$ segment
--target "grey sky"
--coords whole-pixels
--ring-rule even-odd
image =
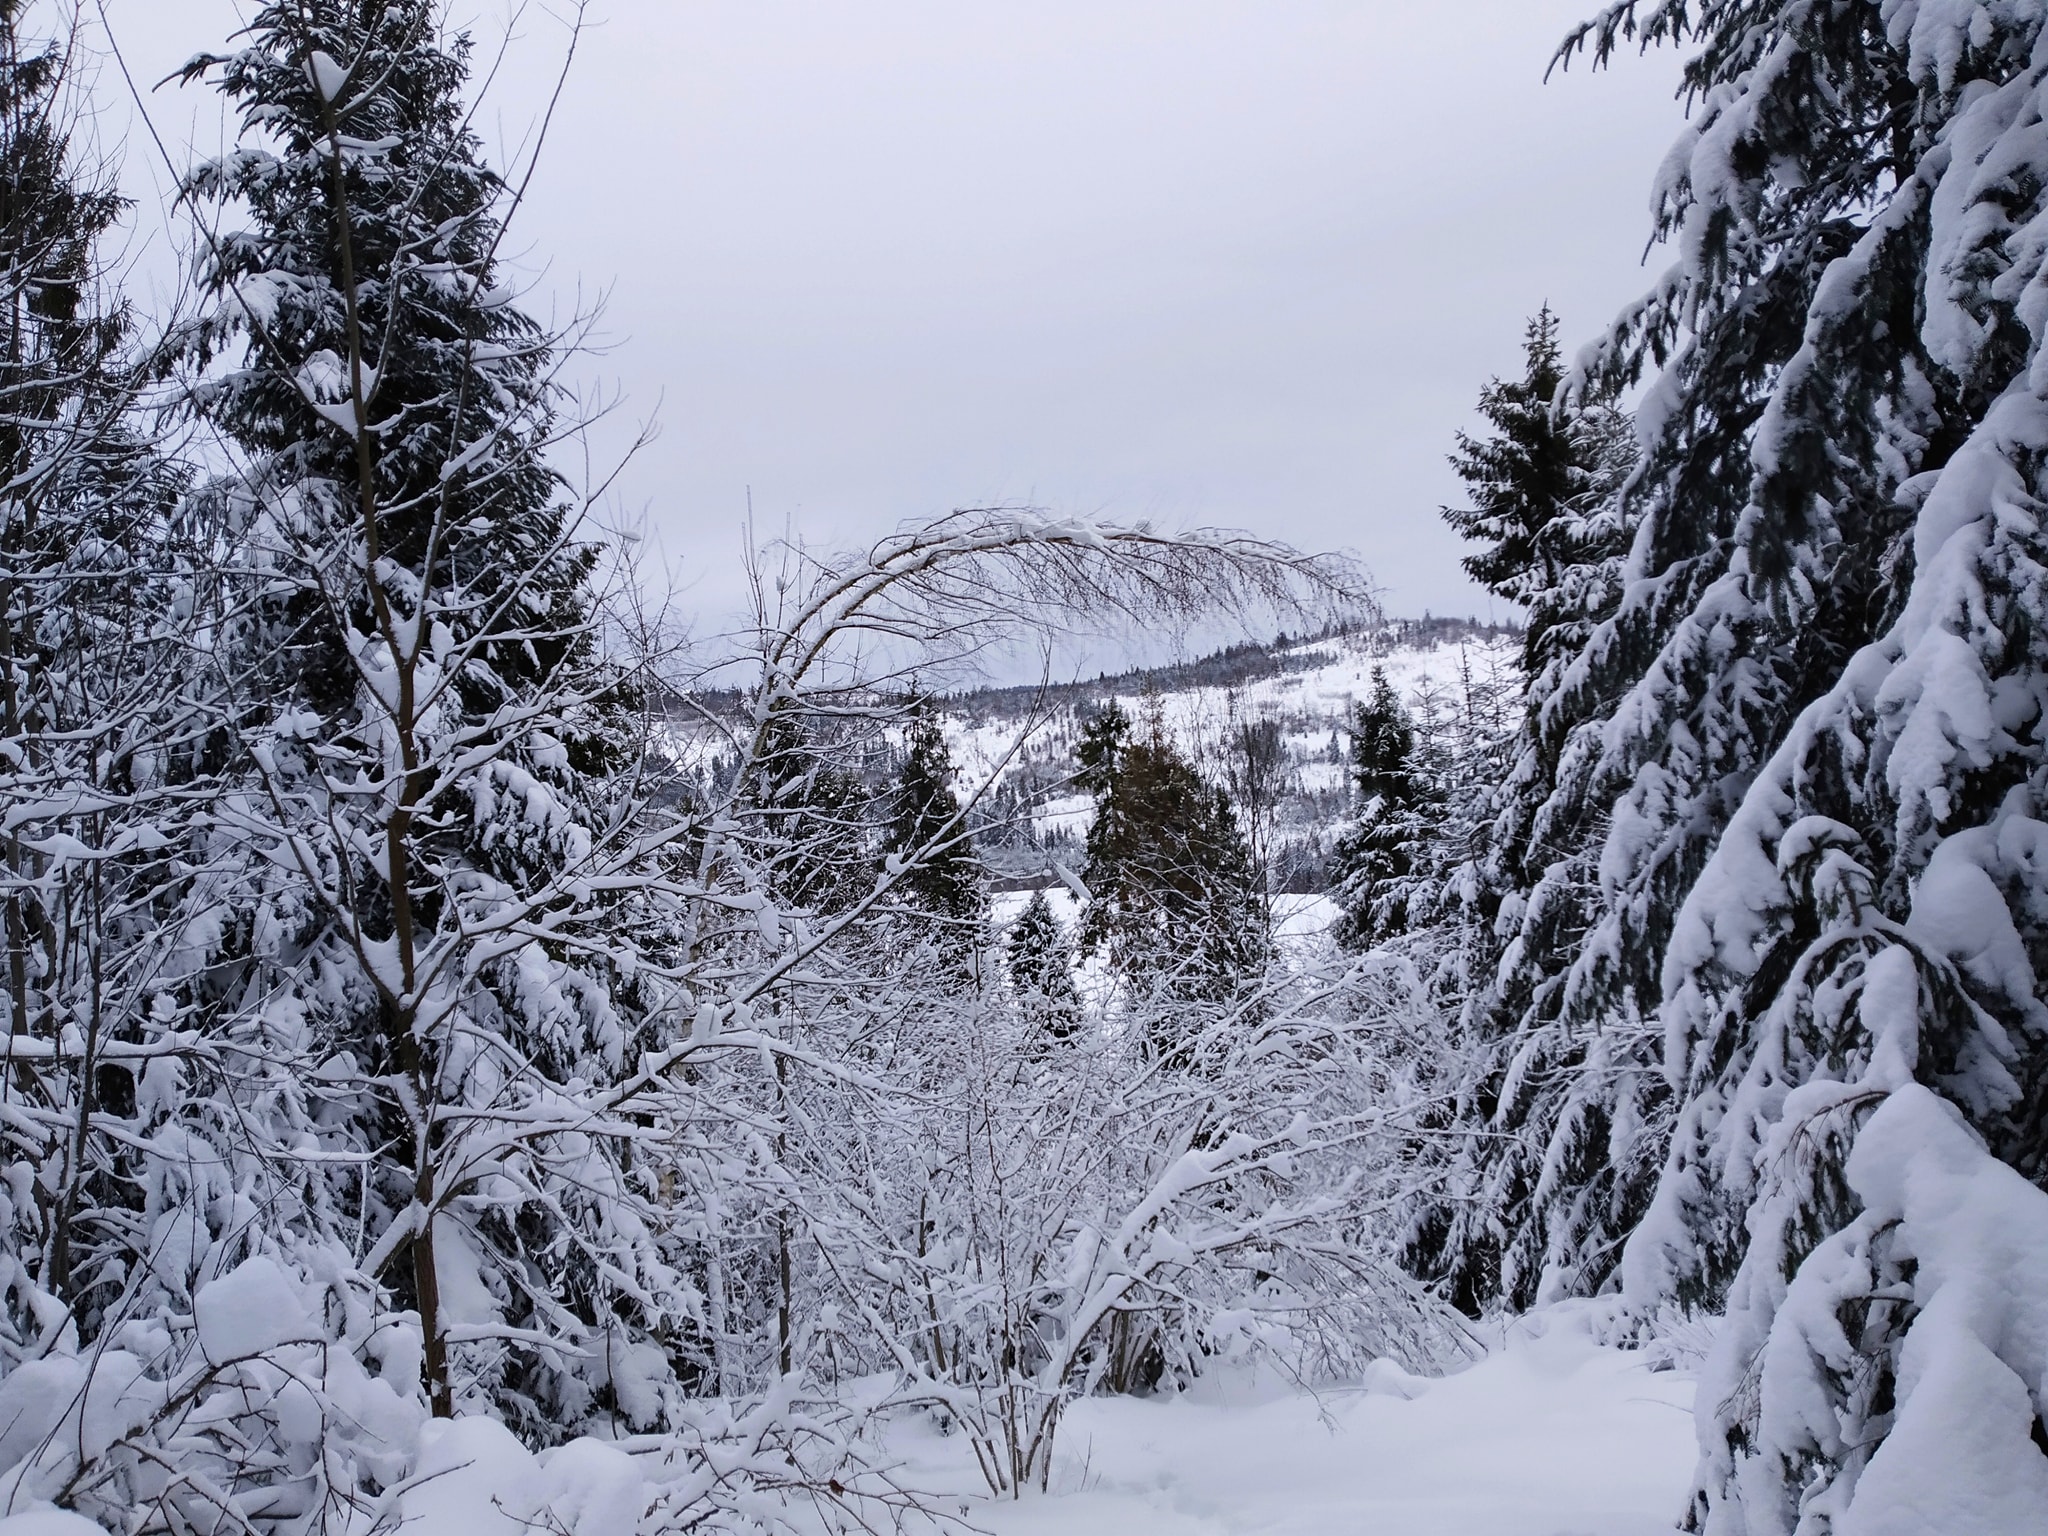
[[[1516,368],[1522,322],[1547,298],[1577,345],[1642,288],[1649,178],[1681,125],[1670,55],[1541,80],[1553,45],[1593,0],[862,0],[597,0],[520,242],[562,304],[607,288],[610,349],[587,373],[624,389],[630,415],[659,409],[661,435],[620,482],[707,616],[737,601],[740,525],[751,486],[757,527],[835,543],[957,505],[1002,501],[1172,525],[1212,522],[1364,554],[1396,612],[1488,611],[1434,510],[1458,491],[1444,457],[1487,375]],[[105,0],[136,75],[153,80],[222,37],[237,9],[229,0]],[[563,31],[536,13],[492,123],[510,141],[529,124]],[[219,110],[207,93],[163,88],[151,114],[169,137],[219,141]],[[466,0],[488,33],[502,27],[494,0]]]

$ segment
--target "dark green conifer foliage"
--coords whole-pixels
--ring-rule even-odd
[[[2040,1362],[2011,1344],[2007,1308],[2040,1306],[2039,1281],[2007,1258],[2008,1223],[2041,1222],[2043,1049],[2037,959],[1999,968],[1980,956],[2042,954],[2042,881],[2032,854],[2042,817],[2041,456],[2042,382],[2042,245],[2021,235],[2043,219],[2040,7],[1873,5],[1861,0],[1618,0],[1573,36],[1560,57],[1682,44],[1691,120],[1657,178],[1656,229],[1679,259],[1607,337],[1593,367],[1616,382],[1656,373],[1641,416],[1645,453],[1625,492],[1634,527],[1618,593],[1543,706],[1550,789],[1523,824],[1570,874],[1536,882],[1516,922],[1514,983],[1527,999],[1494,1079],[1500,1101],[1556,1104],[1558,1134],[1501,1187],[1613,1166],[1617,1194],[1557,1202],[1557,1275],[1604,1252],[1642,1317],[1673,1306],[1721,1314],[1698,1396],[1700,1462],[1689,1531],[1964,1530],[1981,1509],[2041,1504]],[[1972,1344],[1968,1433],[1933,1361],[1953,1359],[1941,1327],[1965,1315]],[[1968,1191],[2002,1191],[2001,1218],[1978,1228],[1953,1221]],[[1958,1436],[1990,1451],[1963,1471]],[[1650,1116],[1653,1077],[1677,1098]]]
[[[1080,1025],[1080,1004],[1072,973],[1071,946],[1043,891],[1035,891],[1010,930],[1006,946],[1009,975],[1014,995],[1030,1024],[1030,1039],[1051,1041],[1069,1038]]]
[[[1409,1262],[1470,1310],[1599,1288],[1614,1272],[1620,1240],[1641,1213],[1655,1169],[1660,1087],[1636,998],[1611,994],[1567,1023],[1565,974],[1582,961],[1585,935],[1599,918],[1598,847],[1607,825],[1603,807],[1557,805],[1557,772],[1573,742],[1588,750],[1610,697],[1587,682],[1585,651],[1622,599],[1622,565],[1636,521],[1620,495],[1638,452],[1632,423],[1613,404],[1610,383],[1565,400],[1555,318],[1546,309],[1528,324],[1523,378],[1485,386],[1480,408],[1496,431],[1482,442],[1462,435],[1453,461],[1472,493],[1472,510],[1446,509],[1447,519],[1482,546],[1467,567],[1526,611],[1520,721],[1489,784],[1469,849],[1439,850],[1435,890],[1424,899],[1453,937],[1457,963],[1439,970],[1476,1068],[1456,1111],[1463,1135],[1439,1203],[1425,1203],[1416,1215]]]
[[[200,200],[245,201],[251,230],[211,246],[202,276],[209,297],[236,296],[188,334],[199,362],[245,336],[244,362],[208,387],[208,410],[251,452],[264,454],[271,484],[302,488],[305,515],[331,524],[294,531],[296,543],[371,516],[377,561],[428,575],[435,589],[462,591],[467,625],[504,633],[458,681],[466,708],[481,714],[562,668],[589,639],[584,586],[595,552],[563,541],[562,482],[535,447],[555,426],[552,343],[516,303],[497,265],[503,181],[483,160],[461,93],[469,72],[467,37],[441,38],[438,8],[415,0],[375,8],[318,0],[263,9],[248,34],[259,46],[193,60],[186,77],[217,69],[220,90],[241,108],[246,133],[275,140],[275,155],[225,157],[195,171],[189,191]],[[411,602],[361,583],[343,611],[302,589],[286,602],[272,629],[304,698],[327,711],[351,710],[353,687],[342,626],[373,634],[378,602]],[[331,101],[315,79],[314,58],[348,71]],[[349,419],[358,382],[367,420],[362,431]],[[597,749],[587,741],[570,744],[576,757]]]
[[[855,769],[811,739],[795,707],[772,709],[762,728],[761,744],[754,756],[749,798],[758,816],[759,857],[777,900],[795,908],[823,914],[840,912],[872,891],[874,797]]]
[[[1385,799],[1398,802],[1410,800],[1420,792],[1414,724],[1380,666],[1373,670],[1372,691],[1368,699],[1354,704],[1348,752],[1354,790],[1361,800]]]
[[[1493,430],[1479,439],[1460,431],[1451,463],[1468,488],[1470,506],[1442,508],[1445,519],[1478,548],[1461,562],[1473,578],[1526,611],[1525,670],[1532,677],[1551,655],[1550,629],[1567,615],[1556,612],[1556,595],[1567,586],[1570,569],[1586,562],[1584,512],[1610,491],[1634,457],[1633,434],[1626,417],[1612,407],[1611,393],[1598,388],[1589,398],[1559,401],[1565,379],[1555,317],[1546,306],[1527,323],[1523,375],[1517,380],[1493,379],[1482,389],[1478,409]]]
[[[937,715],[926,705],[913,716],[906,735],[904,758],[893,789],[890,818],[883,847],[885,858],[893,856],[910,865],[895,887],[913,904],[936,917],[954,923],[976,924],[984,915],[986,903],[982,869],[968,837],[965,817],[952,785],[954,765]]]
[[[1087,839],[1086,883],[1090,897],[1078,938],[1085,951],[1103,952],[1134,995],[1169,1011],[1181,1006],[1228,1004],[1259,978],[1270,955],[1270,926],[1250,853],[1227,794],[1203,781],[1196,769],[1167,739],[1156,716],[1139,732],[1114,702],[1085,726],[1077,750],[1081,782],[1097,806]],[[1164,1036],[1154,1044],[1164,1051],[1171,1043]]]
[[[1482,389],[1478,409],[1494,431],[1482,440],[1459,431],[1452,464],[1472,494],[1471,507],[1445,507],[1442,514],[1458,532],[1481,547],[1461,560],[1469,575],[1510,600],[1523,601],[1532,589],[1541,590],[1555,574],[1555,557],[1548,535],[1558,507],[1574,493],[1574,454],[1570,439],[1552,408],[1563,377],[1556,318],[1546,305],[1526,327],[1524,376],[1514,380],[1493,379]]]
[[[1406,929],[1413,877],[1425,866],[1432,829],[1433,788],[1418,758],[1415,725],[1380,667],[1374,669],[1372,695],[1354,705],[1349,750],[1353,789],[1360,803],[1359,819],[1339,836],[1332,856],[1333,892],[1344,911],[1335,928],[1337,940],[1348,948],[1363,950]]]

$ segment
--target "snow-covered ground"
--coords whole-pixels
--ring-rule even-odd
[[[1457,1375],[1426,1381],[1386,1367],[1365,1386],[1316,1394],[1207,1389],[1164,1400],[1093,1399],[1074,1405],[1063,1427],[1050,1494],[1011,1502],[986,1500],[960,1439],[924,1425],[895,1437],[907,1482],[924,1488],[956,1488],[971,1523],[999,1536],[1353,1536],[1668,1536],[1684,1504],[1695,1453],[1689,1376],[1650,1370],[1643,1354],[1596,1346],[1577,1314],[1552,1312],[1521,1321],[1505,1347]]]
[[[1334,898],[1318,894],[1279,894],[1270,898],[1275,931],[1283,946],[1294,944],[1311,944],[1320,939],[1342,912]]]
[[[1073,1405],[1061,1430],[1049,1492],[990,1499],[960,1434],[946,1434],[926,1411],[901,1412],[889,1419],[882,1446],[900,1485],[917,1490],[926,1506],[993,1536],[1632,1536],[1667,1536],[1683,1503],[1694,1458],[1689,1376],[1651,1370],[1648,1356],[1597,1345],[1590,1324],[1599,1308],[1581,1302],[1516,1321],[1503,1345],[1467,1369],[1438,1379],[1416,1378],[1381,1360],[1361,1384],[1313,1393],[1245,1379],[1207,1380],[1180,1397],[1091,1399]],[[419,1472],[385,1513],[408,1536],[628,1536],[642,1528],[656,1490],[643,1465],[613,1446],[586,1439],[534,1456],[492,1419],[468,1418],[429,1427]],[[0,1536],[101,1536],[96,1525],[44,1508],[0,1519]]]

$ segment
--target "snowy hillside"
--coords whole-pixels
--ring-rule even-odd
[[[1325,889],[1323,865],[1333,831],[1350,809],[1347,729],[1354,704],[1369,695],[1376,670],[1383,671],[1425,738],[1459,731],[1474,713],[1495,715],[1512,708],[1520,638],[1510,630],[1427,620],[1269,647],[1243,647],[1183,667],[1133,673],[1053,690],[992,690],[955,696],[944,703],[947,736],[964,788],[987,785],[980,840],[984,856],[1005,885],[1036,886],[1051,883],[1051,862],[1076,866],[1092,803],[1071,788],[1072,748],[1084,719],[1113,700],[1136,721],[1156,716],[1171,739],[1214,778],[1227,779],[1232,732],[1250,721],[1274,724],[1283,756],[1271,817],[1269,861],[1275,890],[1308,895]],[[1236,675],[1213,681],[1203,675],[1220,671]],[[1240,815],[1258,813],[1240,802]]]

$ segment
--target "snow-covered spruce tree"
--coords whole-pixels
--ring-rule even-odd
[[[1705,43],[1687,77],[1706,107],[1660,173],[1658,226],[1682,254],[1654,291],[1581,361],[1590,385],[1610,385],[1658,370],[1636,420],[1645,451],[1622,496],[1632,533],[1614,613],[1598,622],[1541,707],[1556,757],[1551,786],[1527,817],[1529,846],[1559,851],[1523,903],[1503,966],[1508,983],[1602,1050],[1572,1082],[1612,1108],[1605,1157],[1630,1168],[1656,1161],[1667,1129],[1639,1060],[1657,1049],[1661,967],[1674,917],[1736,806],[1796,715],[1896,613],[1909,566],[1910,477],[1954,450],[1974,389],[1931,365],[1917,336],[1918,254],[1926,249],[1926,194],[1911,181],[1911,132],[1900,138],[1892,46],[1876,7],[1847,3],[1795,10],[1767,4],[1614,9],[1575,41],[1603,52],[1631,28],[1661,36],[1695,27]],[[1730,112],[1719,93],[1753,79],[1747,106]],[[1612,1230],[1626,1227],[1634,1196],[1599,1217]],[[1902,200],[1882,191],[1904,175]],[[1585,1255],[1557,1255],[1584,1273]]]
[[[1027,1037],[1035,1046],[1068,1038],[1080,1027],[1081,1005],[1072,972],[1072,947],[1043,890],[1037,890],[1013,922],[1005,942],[1009,980],[1019,1010],[1024,1014],[1028,1026]]]
[[[1082,950],[1105,953],[1116,975],[1157,1031],[1152,1047],[1163,1054],[1176,1050],[1171,1019],[1175,1006],[1213,1010],[1258,984],[1271,952],[1270,922],[1247,845],[1225,790],[1207,783],[1170,741],[1156,715],[1139,731],[1113,700],[1085,725],[1076,749],[1078,783],[1095,798],[1083,878],[1089,894],[1078,936]]]
[[[1697,115],[1659,184],[1680,264],[1608,344],[1603,367],[1662,360],[1644,415],[1650,442],[1626,597],[1565,686],[1601,689],[1629,650],[1640,657],[1596,746],[1560,766],[1559,787],[1639,782],[1615,804],[1602,867],[1613,894],[1569,987],[1610,990],[1637,946],[1661,958],[1666,1062],[1682,1104],[1652,1209],[1627,1246],[1626,1289],[1638,1303],[1728,1308],[1698,1399],[1703,1459],[1690,1524],[1711,1533],[2031,1531],[2048,1501],[2042,1326],[2048,1028],[2036,966],[2048,917],[2041,870],[2044,714],[2042,448],[2048,437],[2042,366],[2048,40],[2040,5],[1722,3],[1614,6],[1578,38],[1604,57],[1623,37],[1689,41]]]
[[[955,770],[941,725],[927,699],[914,710],[903,742],[903,758],[890,793],[889,820],[882,843],[883,863],[908,867],[897,889],[905,906],[904,922],[924,929],[919,941],[929,945],[944,967],[964,983],[972,981],[985,936],[988,903],[984,872],[975,853],[966,818],[953,786]]]
[[[866,733],[848,731],[847,723],[807,710],[794,700],[776,700],[758,732],[749,741],[737,796],[755,817],[749,852],[770,897],[793,909],[820,914],[841,913],[869,894],[877,825],[885,811],[867,781]]]
[[[1451,1177],[1417,1214],[1410,1259],[1468,1308],[1597,1291],[1616,1271],[1621,1241],[1642,1213],[1655,1172],[1665,1097],[1637,1000],[1593,993],[1591,1012],[1567,1007],[1566,979],[1603,907],[1597,857],[1607,828],[1604,815],[1558,794],[1558,766],[1575,733],[1597,723],[1604,696],[1566,685],[1599,625],[1618,610],[1633,512],[1620,493],[1636,460],[1637,438],[1607,379],[1566,391],[1554,317],[1545,309],[1527,327],[1523,377],[1484,388],[1480,407],[1494,431],[1482,440],[1461,435],[1453,463],[1471,494],[1470,508],[1446,508],[1447,519],[1483,547],[1465,563],[1473,575],[1525,609],[1526,625],[1518,720],[1467,847],[1447,853],[1424,903],[1457,932],[1460,981],[1449,999],[1481,1070],[1467,1086],[1452,1122],[1460,1140]]]
[[[1894,204],[1880,190],[1910,172],[1908,137],[1899,139],[1885,22],[1872,5],[1846,3],[1797,9],[1767,4],[1616,6],[1571,42],[1605,55],[1625,33],[1707,39],[1688,77],[1706,107],[1660,173],[1658,229],[1678,245],[1681,260],[1582,362],[1576,387],[1594,398],[1657,370],[1636,422],[1643,452],[1616,505],[1592,531],[1630,542],[1618,572],[1597,560],[1584,569],[1583,645],[1563,643],[1531,684],[1532,750],[1519,754],[1494,844],[1521,864],[1500,886],[1498,998],[1477,1022],[1508,1046],[1492,1081],[1515,1097],[1546,1078],[1556,1127],[1498,1169],[1512,1181],[1458,1208],[1526,1210],[1532,1170],[1553,1190],[1536,1205],[1555,1214],[1446,1232],[1440,1211],[1418,1236],[1424,1264],[1480,1298],[1500,1290],[1493,1250],[1510,1239],[1508,1289],[1524,1295],[1603,1284],[1667,1133],[1661,1088],[1644,1070],[1661,1037],[1653,1017],[1672,918],[1757,771],[1797,715],[1897,610],[1907,549],[1900,487],[1957,443],[1972,388],[1927,365],[1914,319],[1926,205],[1919,191]],[[1766,84],[1732,115],[1717,95],[1755,72]],[[1574,1060],[1578,1041],[1592,1048],[1584,1069],[1554,1070]],[[1489,1122],[1501,1099],[1495,1090],[1473,1106]],[[1624,1170],[1606,1190],[1602,1164]]]
[[[1352,789],[1360,807],[1357,819],[1339,834],[1331,859],[1332,893],[1343,910],[1333,932],[1343,946],[1363,951],[1408,927],[1407,901],[1415,880],[1427,866],[1439,788],[1418,759],[1414,724],[1381,667],[1374,667],[1371,695],[1353,705],[1349,749]]]
[[[645,1127],[625,1113],[678,1048],[639,953],[648,869],[629,687],[599,646],[591,583],[597,550],[579,540],[577,506],[545,456],[557,423],[557,342],[516,306],[497,257],[512,197],[466,125],[467,39],[442,33],[438,5],[295,0],[256,11],[236,52],[194,60],[187,78],[212,75],[242,121],[238,146],[189,174],[185,197],[244,223],[205,236],[198,280],[206,308],[184,337],[201,416],[244,456],[245,469],[211,487],[226,568],[243,602],[217,656],[237,706],[231,736],[245,782],[217,811],[216,856],[243,860],[243,882],[187,1003],[217,1010],[247,1056],[280,1072],[289,1133],[316,1155],[272,1158],[295,1198],[276,1207],[301,1229],[276,1238],[308,1269],[356,1267],[417,1321],[416,1370],[435,1416],[474,1402],[538,1443],[569,1435],[594,1416],[649,1428],[667,1419],[673,1378],[657,1339],[695,1306],[653,1227],[650,1176],[632,1158]]]
[[[725,1390],[789,1379],[796,1368],[811,1286],[799,1269],[799,1205],[805,1185],[839,1176],[838,1145],[821,1155],[829,1130],[793,1147],[790,1126],[821,1127],[813,1068],[823,1062],[848,1066],[857,1040],[920,988],[902,985],[906,971],[927,982],[940,971],[956,993],[961,966],[930,963],[949,933],[896,888],[918,882],[927,859],[946,860],[961,830],[947,820],[937,846],[906,842],[875,867],[890,813],[902,808],[875,779],[890,743],[877,723],[895,710],[834,691],[831,703],[790,692],[768,699],[741,744],[743,767],[723,816],[733,829],[719,844],[731,878],[747,890],[755,920],[697,940],[700,960],[719,970],[777,978],[758,988],[734,989],[733,1015],[792,1049],[769,1055],[768,1071],[755,1081],[731,1080],[730,1101],[750,1105],[737,1146],[714,1156],[715,1172],[702,1180],[709,1321]],[[811,953],[807,988],[776,977],[792,938]]]

